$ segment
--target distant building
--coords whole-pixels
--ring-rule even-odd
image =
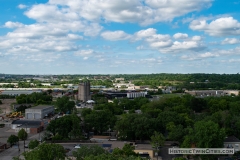
[[[105,92],[105,96],[108,100],[109,99],[122,98],[127,97],[127,93],[121,92],[107,92],[106,94]]]
[[[124,97],[131,99],[133,99],[139,97],[145,97],[147,96],[147,92],[106,92],[105,95],[106,98],[109,99],[122,98],[126,98]]]
[[[46,86],[52,86],[52,84],[50,83],[41,83],[41,85]]]
[[[115,78],[115,81],[124,81],[124,78]]]
[[[100,85],[98,86],[90,86],[91,89],[99,89],[106,88],[106,86],[102,86]]]
[[[127,98],[130,98],[131,100],[131,98],[144,97],[147,95],[147,92],[128,92],[127,94]]]
[[[202,97],[209,96],[223,96],[227,95],[229,96],[233,94],[233,95],[237,95],[239,94],[239,90],[195,90],[191,91],[185,91],[185,93],[192,94],[190,95]]]
[[[1,95],[5,95],[18,96],[22,94],[28,95],[34,93],[40,93],[43,91],[37,90],[4,90],[0,92]]]
[[[161,87],[162,91],[162,93],[167,94],[172,93],[172,91],[176,91],[176,87],[172,86],[163,86],[165,87]]]
[[[84,83],[80,83],[78,89],[78,100],[85,102],[89,100],[91,100],[90,89],[90,82],[82,82]]]

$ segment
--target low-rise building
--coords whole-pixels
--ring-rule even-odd
[[[234,150],[235,152],[240,151],[240,140],[234,136],[229,136],[225,138],[224,143],[224,148],[234,148]]]
[[[19,132],[19,130],[23,129],[28,133],[35,134],[40,132],[43,131],[45,125],[46,126],[48,122],[49,121],[35,120],[28,120],[24,119],[26,120],[16,120],[12,121],[11,127],[15,132]]]
[[[48,116],[48,114],[54,114],[54,107],[50,105],[40,105],[38,106],[26,109],[25,110],[25,118],[28,119],[42,119],[46,116]]]
[[[130,98],[131,100],[131,98],[144,97],[147,95],[147,92],[128,92],[127,94],[127,98]]]
[[[232,95],[237,95],[239,94],[239,90],[195,90],[191,91],[185,91],[185,93],[192,94],[190,95],[203,97],[208,96],[221,96],[230,95],[234,94]]]
[[[1,90],[1,95],[5,95],[18,96],[22,94],[28,95],[34,93],[40,93],[43,91],[37,90],[3,90],[2,92]]]

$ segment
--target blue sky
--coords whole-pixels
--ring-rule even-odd
[[[240,54],[240,0],[124,0],[37,0],[33,1],[27,0],[0,0],[0,73],[19,74],[120,74],[161,73],[225,73],[232,74],[239,72]]]

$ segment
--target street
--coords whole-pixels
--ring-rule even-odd
[[[1,152],[0,153],[0,160],[12,160],[12,158],[20,155],[24,152],[24,142],[22,141],[21,140],[19,144],[20,152],[17,146],[16,148],[15,146],[11,148],[9,148]],[[18,133],[10,132],[5,132],[0,130],[2,136],[4,132],[7,135],[5,135],[0,138],[1,140],[2,142],[2,140],[7,141],[7,137],[12,134],[16,134],[15,135]],[[25,142],[25,144],[27,144],[32,140],[39,139],[39,134],[34,134],[36,135],[30,135],[29,137]],[[25,151],[28,151],[28,148],[25,148]],[[4,128],[1,130],[5,129],[6,131],[6,128]]]

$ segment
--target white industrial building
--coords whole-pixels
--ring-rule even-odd
[[[54,107],[49,105],[41,105],[31,108],[25,109],[25,118],[28,119],[42,119],[46,116],[51,113],[54,113]]]
[[[18,96],[22,94],[28,95],[34,93],[40,93],[43,91],[37,90],[4,90],[0,91],[0,93],[1,95],[5,95]]]
[[[142,97],[146,97],[144,96],[148,93],[144,92],[128,92],[127,94],[127,98],[133,98]]]

